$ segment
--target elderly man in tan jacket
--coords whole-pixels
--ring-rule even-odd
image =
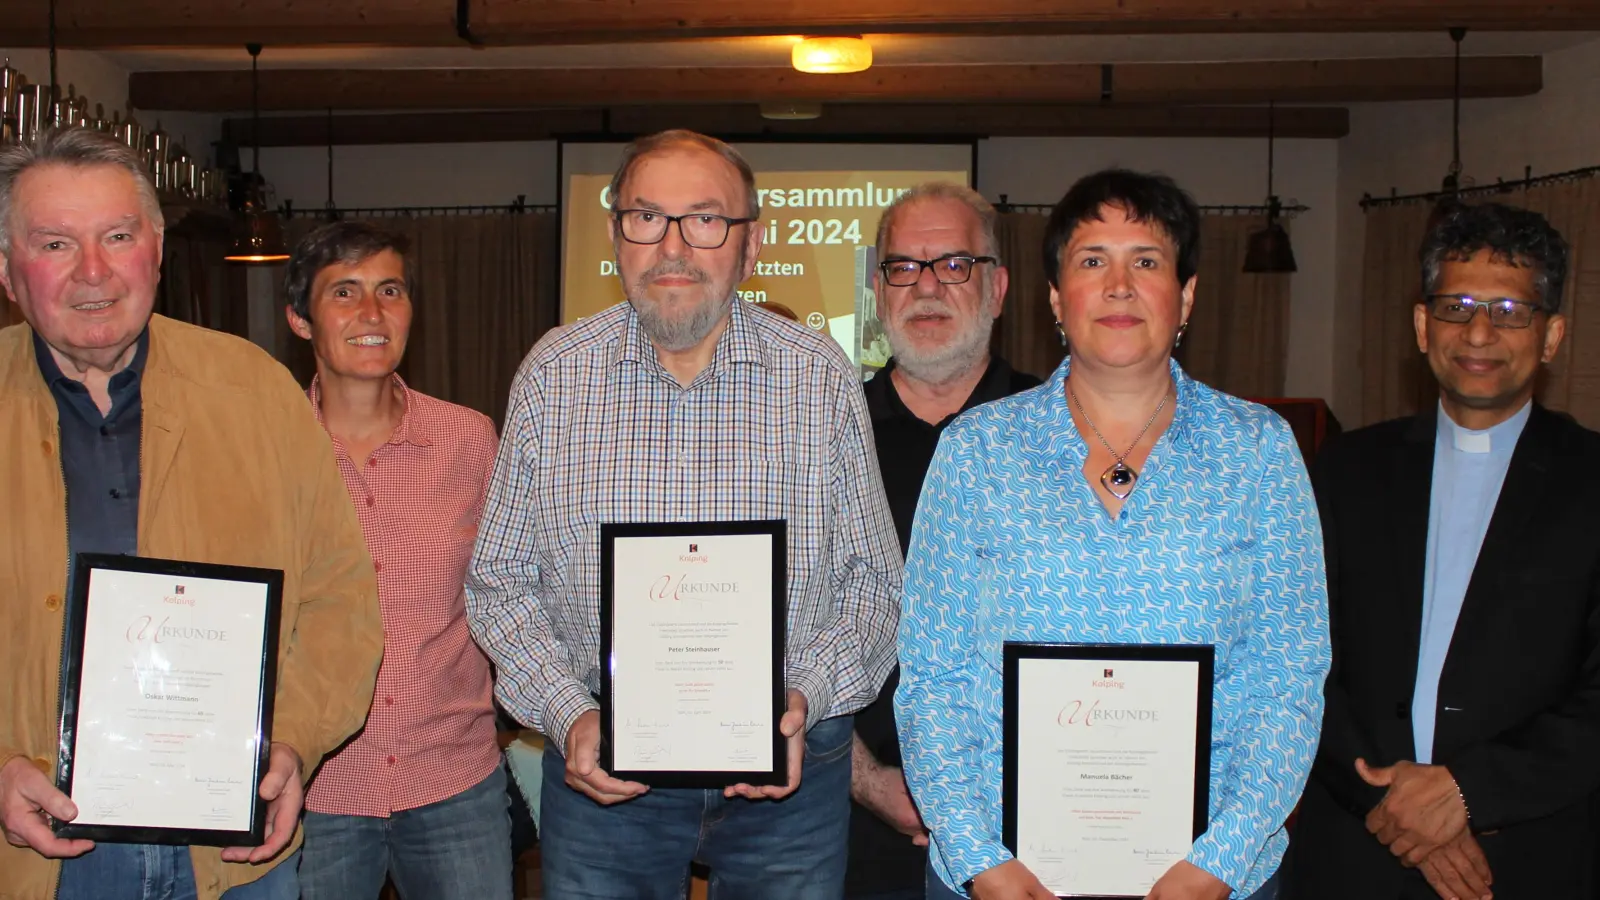
[[[294,873],[304,784],[323,757],[363,726],[383,645],[373,567],[326,435],[288,372],[258,349],[236,338],[151,315],[160,269],[163,221],[155,193],[137,158],[119,143],[91,131],[67,129],[0,153],[0,279],[27,322],[0,332],[0,821],[7,844],[0,846],[0,900],[118,900],[156,896],[205,900],[275,900],[299,896]],[[56,788],[59,678],[71,556],[81,552],[104,552],[279,569],[285,573],[270,764],[260,786],[269,824],[264,845],[224,849],[101,843],[55,838],[46,815],[69,821],[78,811]]]

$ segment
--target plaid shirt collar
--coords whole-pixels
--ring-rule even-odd
[[[410,444],[421,447],[432,446],[432,424],[424,411],[419,410],[412,391],[398,374],[391,374],[392,383],[400,388],[404,401],[404,409],[401,420],[386,443],[391,444]],[[317,420],[326,429],[321,407],[320,376],[314,376],[307,392]]]
[[[748,363],[770,368],[771,363],[767,350],[759,335],[750,311],[744,308],[744,302],[736,298],[731,301],[728,326],[719,339],[707,372],[717,373],[726,365]],[[670,377],[661,365],[656,349],[644,332],[637,313],[630,303],[624,321],[624,331],[612,359],[613,367],[628,363],[641,365],[662,377]]]

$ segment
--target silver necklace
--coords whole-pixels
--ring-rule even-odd
[[[1066,382],[1067,393],[1086,423],[1116,461],[1101,473],[1100,480],[1105,489],[1119,500],[1125,500],[1133,491],[1139,476],[1137,471],[1126,464],[1125,459],[1137,446],[1164,408],[1171,393],[1165,395],[1127,450],[1120,454],[1108,442],[1088,416],[1086,410],[1073,389],[1069,378]]]

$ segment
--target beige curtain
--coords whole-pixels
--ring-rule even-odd
[[[1416,344],[1411,310],[1421,295],[1419,251],[1432,207],[1425,204],[1398,204],[1373,207],[1366,212],[1361,308],[1361,343],[1359,362],[1362,378],[1361,425],[1413,413],[1437,395],[1437,387]]]
[[[1274,398],[1283,397],[1287,353],[1291,275],[1246,274],[1242,270],[1249,236],[1267,226],[1265,216],[1229,215],[1205,215],[1201,223],[1201,251],[1195,299],[1187,331],[1175,356],[1191,376],[1224,392],[1250,398]]]
[[[1544,215],[1568,241],[1571,252],[1562,309],[1567,322],[1567,333],[1556,359],[1546,370],[1539,392],[1539,401],[1551,408],[1568,412],[1589,428],[1600,429],[1600,178],[1586,178],[1581,180],[1543,184],[1517,196],[1520,203]]]
[[[155,312],[178,320],[248,337],[247,267],[226,262],[224,257],[230,246],[229,221],[222,216],[193,212],[175,219],[170,210],[163,240],[162,271],[155,304]]]
[[[1045,275],[1042,246],[1048,217],[1037,213],[1018,212],[999,214],[997,221],[996,236],[1001,259],[1009,272],[1009,286],[1001,318],[997,321],[993,350],[1014,367],[1042,378],[1047,377],[1060,363],[1066,351],[1054,329],[1054,317],[1049,304],[1050,287]]]
[[[1253,397],[1281,397],[1286,365],[1290,275],[1245,275],[1241,270],[1248,235],[1265,224],[1261,217],[1208,214],[1202,218],[1201,263],[1191,324],[1177,356],[1191,375],[1226,392]],[[1043,241],[1047,217],[1037,213],[1001,213],[997,225],[997,239],[1011,278],[1005,311],[997,326],[996,351],[1017,368],[1044,377],[1059,364],[1065,352],[1055,331],[1043,265]]]
[[[408,236],[418,284],[413,291],[414,318],[407,356],[400,372],[414,389],[482,412],[501,424],[514,372],[536,340],[558,320],[559,237],[555,213],[533,212],[518,214],[450,215],[379,218],[373,224]],[[290,367],[305,381],[315,370],[306,342],[296,340],[290,352]],[[290,224],[291,240],[296,240],[322,223],[314,220],[297,220]]]
[[[1367,211],[1361,321],[1362,421],[1368,423],[1410,414],[1436,401],[1437,385],[1416,345],[1411,312],[1421,293],[1419,252],[1432,207],[1424,202],[1376,206]],[[1567,337],[1555,362],[1546,369],[1537,393],[1541,404],[1568,412],[1587,427],[1600,428],[1600,179],[1589,178],[1548,183],[1513,193],[1480,195],[1473,198],[1529,208],[1545,215],[1570,243],[1571,254],[1562,307],[1568,326]]]

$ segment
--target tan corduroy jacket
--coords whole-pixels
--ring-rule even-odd
[[[141,556],[282,569],[285,577],[272,739],[297,749],[308,778],[322,757],[363,726],[384,645],[374,570],[327,436],[289,372],[248,341],[158,317],[150,323],[150,345],[142,382],[141,488],[137,540]],[[68,573],[66,508],[56,404],[37,367],[30,329],[20,324],[0,331],[0,765],[22,755],[54,777],[58,728],[58,685]],[[59,864],[0,841],[0,900],[50,900],[55,893]],[[200,900],[214,900],[231,887],[256,880],[291,851],[262,866],[223,863],[216,848],[191,849]]]

